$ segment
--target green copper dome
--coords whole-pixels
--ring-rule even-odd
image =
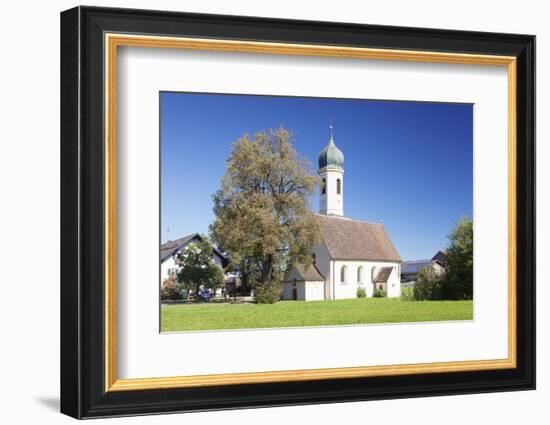
[[[330,130],[330,138],[329,142],[326,146],[321,152],[318,159],[319,169],[322,169],[326,167],[338,168],[343,169],[344,165],[344,155],[338,148],[335,144],[333,138],[333,128],[331,125]]]

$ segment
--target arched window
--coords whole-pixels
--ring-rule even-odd
[[[341,180],[339,179],[338,178],[336,182],[337,190],[337,194],[340,195],[341,193]]]
[[[325,194],[326,192],[326,180],[324,177],[322,180],[321,188],[322,194]]]
[[[359,266],[357,270],[357,282],[359,283],[363,283],[363,266]]]
[[[345,283],[346,281],[347,268],[345,265],[341,267],[340,274],[340,279],[341,283]]]

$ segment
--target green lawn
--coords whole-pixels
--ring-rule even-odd
[[[162,331],[179,331],[287,327],[316,326],[354,324],[387,323],[434,321],[473,320],[473,301],[403,301],[398,298],[363,298],[331,301],[282,301],[273,305],[216,303],[162,305],[161,310]]]

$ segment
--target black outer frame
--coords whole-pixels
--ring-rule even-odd
[[[61,13],[61,413],[80,418],[305,404],[535,389],[535,36],[336,23],[109,8],[78,7]],[[114,392],[104,392],[104,149],[103,145],[104,129],[104,53],[103,34],[110,32],[345,46],[517,56],[517,306],[517,369],[448,373],[222,386],[199,388]]]

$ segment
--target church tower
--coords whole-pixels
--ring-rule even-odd
[[[333,137],[333,125],[330,126],[330,137],[329,142],[321,152],[318,159],[319,167],[318,172],[321,178],[320,197],[320,214],[330,215],[343,216],[343,191],[344,155],[335,145]]]

